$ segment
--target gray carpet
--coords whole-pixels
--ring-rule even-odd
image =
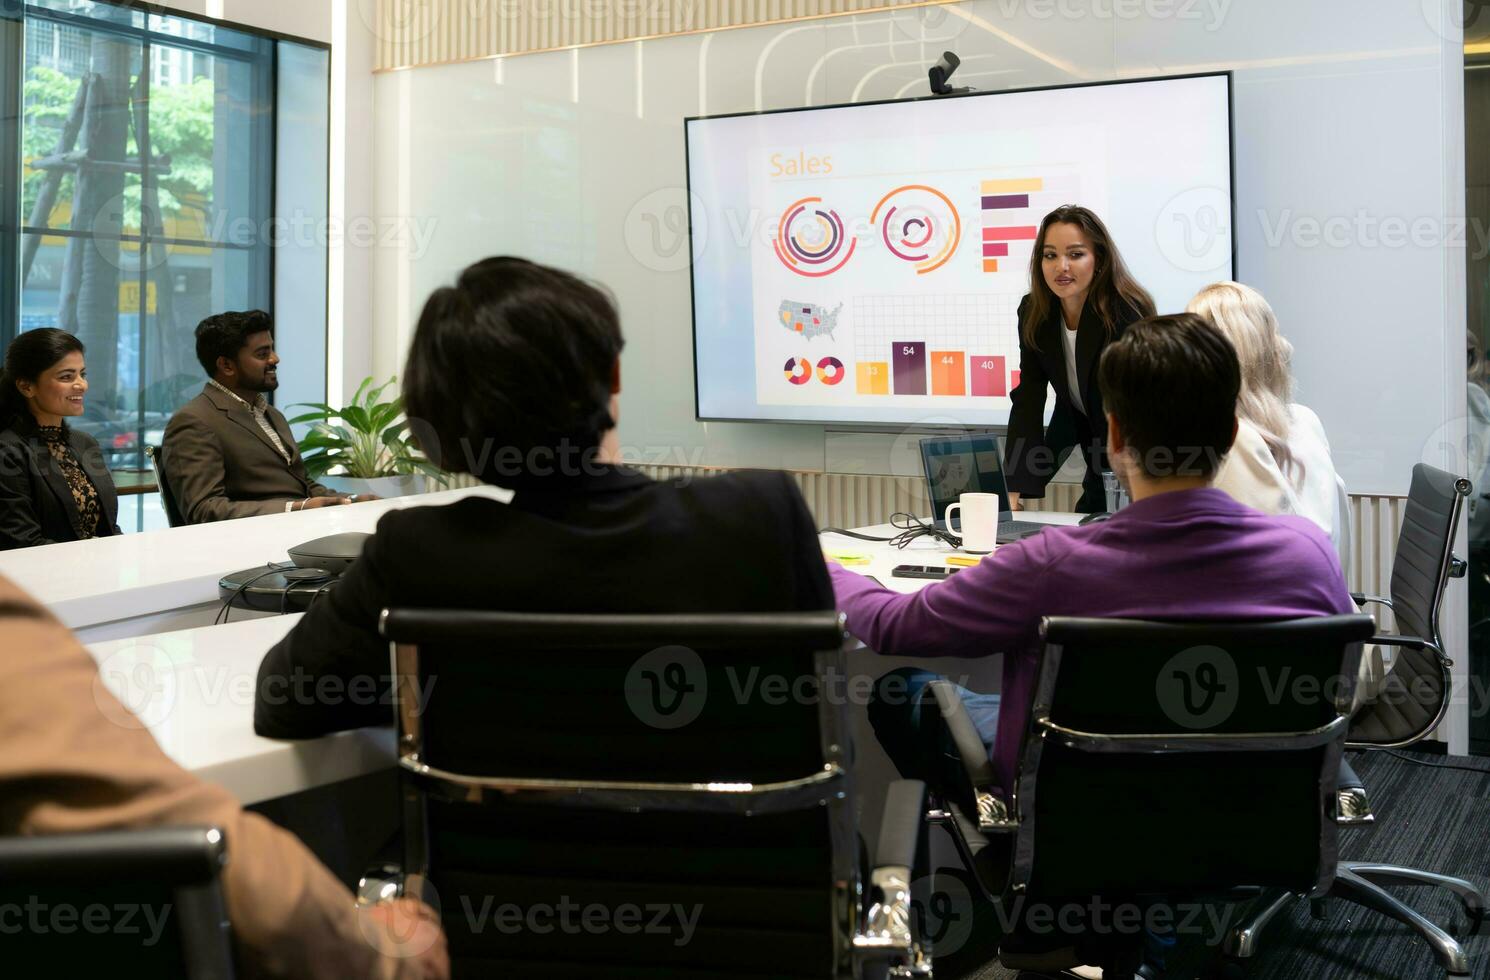
[[[1351,754],[1351,761],[1367,786],[1378,818],[1375,826],[1341,830],[1342,858],[1399,864],[1463,878],[1490,890],[1490,759],[1412,754],[1425,762],[1463,765],[1479,771],[1432,769],[1379,752]],[[1331,901],[1323,922],[1312,919],[1306,901],[1279,915],[1262,938],[1262,949],[1245,974],[1253,980],[1346,980],[1403,980],[1444,976],[1427,946],[1405,927],[1381,915],[1344,902]],[[1440,889],[1391,889],[1430,920],[1457,933],[1465,918],[1455,897]],[[970,943],[965,955],[937,963],[937,980],[1010,980],[1015,974],[989,962],[992,949],[973,950]],[[1217,952],[1198,942],[1178,948],[1170,975],[1179,979],[1207,975],[1217,961]],[[1490,929],[1461,940],[1470,959],[1473,977],[1490,978]]]

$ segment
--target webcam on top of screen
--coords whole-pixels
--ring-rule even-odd
[[[971,87],[965,87],[955,88],[951,86],[950,79],[960,65],[960,58],[954,53],[950,51],[945,51],[937,62],[930,68],[928,73],[931,92],[934,95],[947,95],[968,93],[972,91]]]

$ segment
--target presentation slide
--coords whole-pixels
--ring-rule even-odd
[[[1202,285],[1233,276],[1228,75],[1204,76],[687,120],[687,149],[694,251],[693,290],[697,410],[702,419],[987,426],[1005,424],[1019,375],[1017,306],[1030,287],[1032,246],[1042,217],[1060,204],[1083,204],[1103,218],[1130,269],[1163,311],[1178,311]]]

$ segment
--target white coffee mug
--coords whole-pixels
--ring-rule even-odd
[[[946,507],[945,520],[948,529],[952,530],[952,516],[955,511],[960,512],[961,522],[960,534],[963,541],[962,550],[971,553],[986,554],[995,550],[1000,511],[999,494],[985,493],[964,493],[959,496],[959,501]]]

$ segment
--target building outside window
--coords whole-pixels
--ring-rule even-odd
[[[99,440],[124,486],[144,480],[127,472],[145,470],[143,447],[159,444],[169,415],[203,388],[204,374],[194,355],[194,327],[214,312],[259,308],[276,314],[281,345],[295,351],[276,400],[280,405],[325,399],[326,167],[278,169],[280,135],[325,143],[329,125],[329,51],[324,47],[124,5],[86,0],[31,0],[6,22],[0,95],[10,86],[10,108],[0,113],[0,151],[20,166],[0,167],[0,261],[0,340],[7,344],[16,331],[59,326],[86,344],[90,386],[86,415],[75,423]],[[292,296],[276,286],[276,267],[288,261],[296,267]],[[140,504],[136,526],[155,526],[159,508]],[[323,275],[307,279],[303,267],[319,262]],[[293,241],[276,232],[284,226],[303,230]],[[280,316],[279,305],[289,301],[294,315]]]

